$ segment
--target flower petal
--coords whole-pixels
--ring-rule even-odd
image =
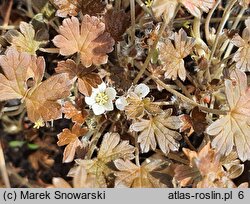
[[[108,96],[109,100],[111,100],[115,99],[117,93],[115,89],[111,87],[108,87],[105,92]]]
[[[113,104],[114,103],[110,100],[105,104],[104,105],[105,110],[110,111],[112,111],[114,109]]]
[[[125,97],[123,96],[119,97],[115,102],[115,106],[116,104],[117,109],[122,110],[126,109],[125,108],[128,104]]]
[[[100,91],[98,92],[104,92],[106,89],[106,85],[103,81],[100,85],[99,84],[97,89]]]
[[[137,85],[134,90],[134,94],[135,92],[140,98],[144,98],[146,95],[147,97],[147,95],[150,91],[149,87],[146,85],[142,83],[138,85]]]
[[[96,102],[95,101],[95,97],[93,97],[93,93],[90,97],[85,97],[85,102],[90,106],[94,105]]]
[[[95,103],[92,107],[93,111],[95,115],[100,115],[104,113],[105,111],[105,110],[104,106],[102,106],[98,104]]]

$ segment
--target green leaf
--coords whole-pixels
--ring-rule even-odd
[[[30,143],[27,144],[27,145],[30,150],[35,150],[39,148],[39,145]]]
[[[10,141],[9,144],[9,146],[12,148],[21,147],[27,142],[23,141],[13,140],[14,141]]]

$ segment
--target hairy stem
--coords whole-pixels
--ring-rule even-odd
[[[225,59],[226,58],[229,56],[232,50],[234,45],[231,43],[229,44],[230,41],[228,40],[225,42],[224,43],[221,49],[223,51],[225,50],[228,44],[230,45],[228,47],[223,58]],[[231,29],[236,29],[239,23],[240,22],[243,15],[246,9],[246,8],[243,7],[237,17]]]
[[[167,24],[166,20],[164,18],[163,24],[162,24],[156,39],[154,42],[152,47],[144,63],[136,77],[133,82],[134,84],[138,84],[137,83],[144,73],[147,68],[154,53],[157,46],[158,42],[166,28]]]
[[[210,32],[209,30],[211,18],[214,12],[218,6],[220,4],[221,0],[217,0],[216,4],[213,6],[213,7],[209,12],[206,18],[205,23],[205,33],[206,41],[209,42],[210,42]]]
[[[227,21],[230,16],[231,10],[236,2],[238,1],[236,0],[231,0],[226,7],[222,18],[218,28],[217,31],[214,44],[213,45],[210,55],[209,59],[209,63],[208,63],[210,66],[211,62],[211,61],[214,55],[217,48],[218,43],[220,35]]]

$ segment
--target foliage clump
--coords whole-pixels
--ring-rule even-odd
[[[204,188],[227,188],[248,187],[249,179],[244,179],[247,165],[250,159],[250,90],[249,81],[250,61],[250,33],[249,0],[149,0],[145,1],[137,0],[43,0],[39,3],[35,1],[3,1],[0,8],[9,7],[7,15],[1,15],[0,60],[0,117],[1,127],[7,136],[14,135],[9,143],[5,137],[0,137],[6,148],[30,149],[27,156],[30,167],[37,172],[35,178],[28,175],[26,185],[30,187],[73,187],[77,188],[112,187],[147,188],[183,187]],[[19,164],[15,164],[7,150],[5,156],[9,164],[3,167],[17,175],[20,181]],[[51,172],[51,178],[47,181],[39,177],[45,172],[57,165],[61,165],[62,172]],[[9,178],[4,178],[4,185],[10,187]]]

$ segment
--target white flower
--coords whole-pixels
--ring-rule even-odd
[[[134,92],[138,97],[142,99],[143,98],[148,95],[148,94],[150,91],[149,87],[146,85],[142,83],[138,85],[137,85],[134,90]]]
[[[104,113],[106,111],[111,111],[114,109],[113,104],[113,100],[115,99],[116,95],[116,91],[114,88],[110,87],[107,88],[105,83],[103,83],[99,85],[98,88],[94,88],[90,97],[85,97],[85,102],[90,106],[91,106],[95,115],[100,115]]]
[[[128,104],[128,103],[125,97],[123,96],[119,97],[115,102],[115,104],[117,108],[118,109],[123,111]]]
[[[137,98],[142,99],[147,96],[147,95],[150,91],[149,87],[146,85],[142,83],[134,87],[130,87],[132,88],[128,90],[128,93],[126,97],[124,96],[120,96],[115,102],[116,108],[123,111],[128,104],[127,99],[128,98]]]

